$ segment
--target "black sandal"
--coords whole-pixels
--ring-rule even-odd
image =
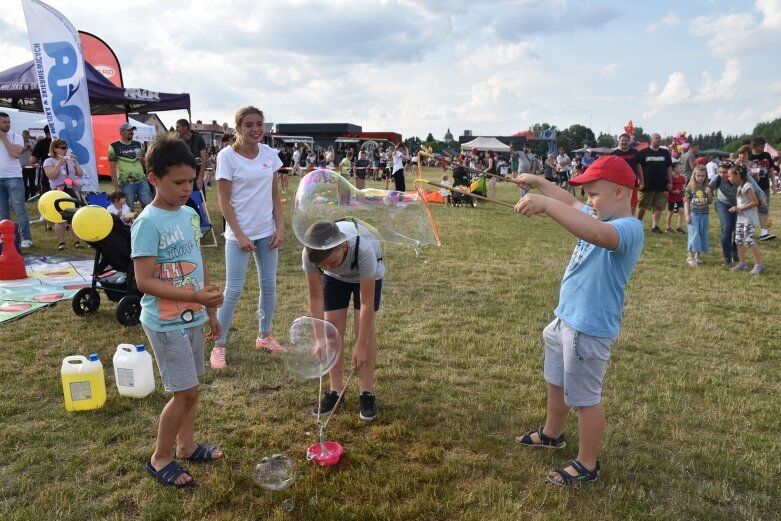
[[[62,251],[66,249],[66,243],[64,242],[60,242],[58,246],[58,251]]]
[[[563,449],[566,445],[565,434],[563,433],[557,438],[550,437],[544,434],[542,427],[535,431],[529,431],[525,433],[520,437],[515,440],[522,445],[533,447],[540,447],[558,449]],[[530,436],[536,432],[540,438],[540,442],[534,442]]]
[[[74,243],[74,247],[75,249],[79,249],[81,248],[81,244],[80,241],[75,241]]]
[[[563,487],[572,487],[582,482],[587,483],[597,481],[600,473],[600,464],[598,460],[595,467],[591,472],[581,463],[578,460],[574,459],[568,462],[578,473],[574,476],[565,471],[566,465],[553,471],[562,477],[563,481],[559,481],[550,475],[546,477],[547,481],[555,485]]]

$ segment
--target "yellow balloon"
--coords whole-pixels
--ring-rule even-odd
[[[102,240],[111,232],[113,225],[113,220],[111,215],[103,206],[91,205],[81,208],[75,213],[71,224],[73,232],[82,240],[89,242],[96,242]]]
[[[60,214],[55,208],[54,203],[56,200],[70,197],[67,193],[56,190],[50,190],[41,196],[38,201],[38,208],[40,213],[43,218],[51,222],[58,223],[64,222],[64,220]],[[75,208],[75,203],[70,202],[60,204],[60,209]]]

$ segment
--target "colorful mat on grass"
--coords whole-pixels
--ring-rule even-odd
[[[24,256],[28,278],[13,280],[0,280],[0,323],[16,320],[46,306],[50,306],[58,301],[71,299],[79,289],[89,286],[92,277],[93,261],[78,258],[58,257],[46,257]]]

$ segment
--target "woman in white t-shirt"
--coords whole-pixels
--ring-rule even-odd
[[[216,176],[220,208],[226,221],[225,238],[225,260],[226,270],[224,302],[216,313],[223,333],[216,342],[210,358],[211,366],[218,369],[226,367],[225,356],[226,340],[236,306],[243,290],[250,254],[254,255],[260,291],[258,303],[258,334],[255,348],[279,353],[283,349],[270,334],[276,302],[276,279],[279,247],[284,242],[284,226],[281,202],[276,181],[276,173],[283,165],[276,151],[263,143],[265,118],[261,110],[251,106],[239,108],[235,117],[237,139],[233,146],[224,148],[218,155]]]

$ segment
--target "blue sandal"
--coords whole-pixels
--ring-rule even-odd
[[[556,438],[548,437],[543,431],[542,427],[535,431],[529,431],[525,433],[520,437],[515,440],[522,445],[533,447],[540,447],[557,449],[561,449],[566,446],[566,442],[564,432]],[[530,436],[536,432],[540,438],[540,442],[534,442]]]
[[[187,461],[203,463],[209,463],[224,458],[225,452],[218,448],[198,443],[193,453],[189,457],[185,458]],[[222,456],[218,458],[213,457],[213,453],[215,450],[219,450],[223,452]],[[177,458],[176,453],[174,450],[174,458]]]
[[[577,459],[569,460],[569,464],[579,473],[574,476],[565,471],[565,465],[554,471],[562,477],[563,481],[559,481],[550,475],[546,477],[547,481],[555,485],[563,487],[572,487],[582,482],[592,482],[597,481],[600,473],[600,464],[598,460],[593,470],[589,470],[581,463]]]
[[[177,488],[182,488],[195,485],[195,482],[191,475],[174,461],[159,470],[155,470],[150,460],[146,462],[145,467],[146,471],[160,483],[166,486],[173,486]],[[182,484],[177,484],[176,481],[181,474],[185,474],[191,478],[190,480]]]

